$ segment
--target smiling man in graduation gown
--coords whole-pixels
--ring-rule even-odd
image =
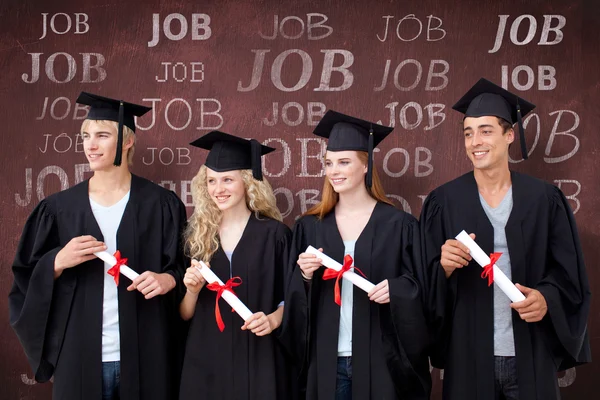
[[[94,174],[92,178],[64,191],[52,195],[40,202],[26,222],[13,265],[14,282],[9,296],[10,322],[21,343],[38,382],[45,382],[54,376],[53,399],[109,399],[174,399],[178,383],[174,330],[184,264],[181,235],[186,219],[185,208],[175,194],[129,172],[134,142],[134,116],[142,116],[149,108],[82,92],[77,103],[92,106],[82,128],[84,151]],[[95,256],[94,252],[107,251],[112,254],[118,250],[125,263],[141,275],[132,282],[122,276],[117,286],[118,271]]]
[[[432,363],[435,367],[444,368],[444,399],[533,399],[546,400],[560,398],[556,372],[590,360],[587,321],[590,304],[590,290],[574,216],[563,193],[555,186],[532,177],[509,170],[508,151],[515,135],[512,125],[518,121],[522,154],[527,157],[521,118],[536,106],[482,78],[453,108],[464,114],[463,129],[465,148],[474,170],[434,190],[427,198],[421,216],[422,247],[428,275],[428,290],[429,318],[437,337]],[[496,285],[488,286],[488,281],[481,278],[482,268],[468,255],[468,249],[453,238],[463,230],[467,231],[487,254],[502,253],[496,264],[527,298],[513,304]]]

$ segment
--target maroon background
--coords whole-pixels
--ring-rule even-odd
[[[140,132],[133,171],[155,181],[175,181],[175,191],[181,196],[181,181],[190,180],[204,160],[205,152],[190,149],[192,160],[188,165],[143,165],[150,148],[187,148],[189,142],[209,130],[200,129],[200,105],[195,98],[215,98],[221,103],[222,130],[261,139],[282,138],[290,147],[291,167],[281,177],[269,178],[274,188],[287,188],[294,198],[293,210],[285,219],[290,225],[300,212],[300,189],[321,189],[322,177],[301,177],[301,145],[297,138],[311,138],[312,125],[305,122],[293,127],[280,122],[272,127],[262,124],[262,118],[272,118],[272,103],[298,102],[306,109],[307,102],[319,102],[339,111],[389,123],[388,103],[399,102],[396,112],[407,102],[444,104],[445,122],[426,132],[428,115],[423,109],[423,122],[413,130],[402,129],[397,121],[395,133],[381,145],[376,160],[387,192],[404,197],[414,216],[421,211],[422,197],[435,187],[469,170],[470,164],[465,155],[459,127],[460,116],[449,108],[481,75],[500,83],[502,66],[530,65],[536,73],[536,85],[520,94],[537,105],[541,134],[528,162],[512,164],[512,168],[550,181],[573,180],[581,185],[576,214],[593,292],[597,289],[599,246],[597,162],[600,139],[596,133],[600,118],[597,110],[599,53],[598,27],[600,8],[596,2],[507,0],[502,2],[460,1],[336,1],[281,4],[277,1],[231,1],[199,2],[188,0],[130,2],[70,1],[8,1],[0,4],[0,45],[2,130],[0,152],[2,161],[0,209],[2,228],[0,246],[0,384],[3,399],[49,399],[51,386],[25,383],[32,375],[17,339],[8,324],[7,297],[12,282],[11,263],[23,224],[38,200],[37,177],[46,166],[56,166],[65,171],[70,187],[75,183],[75,164],[86,164],[83,154],[72,149],[59,154],[52,149],[53,138],[64,132],[74,140],[82,121],[73,119],[73,105],[68,116],[60,121],[49,116],[39,120],[45,98],[65,97],[73,101],[82,90],[141,103],[144,98],[160,98],[154,128]],[[282,92],[271,83],[270,68],[276,56],[288,49],[300,49],[310,55],[314,69],[307,85],[298,91]],[[309,40],[306,31],[299,39],[263,39],[258,32],[273,32],[273,17],[299,16],[306,23],[306,13],[325,13],[334,32],[323,40]],[[353,84],[343,92],[315,91],[321,79],[324,49],[343,49],[353,53]],[[571,110],[581,118],[578,128],[571,132],[581,142],[577,153],[561,162],[547,163],[543,157],[559,157],[573,151],[575,139],[557,135],[548,155],[544,154],[557,116],[549,114],[558,110]],[[562,380],[564,399],[584,399],[597,385],[592,381],[600,372],[596,362],[569,372]],[[157,47],[147,47],[152,39],[152,13],[159,13],[161,23],[168,14],[179,13],[188,19],[188,35],[179,41],[167,40],[162,33]],[[67,34],[42,33],[42,13],[88,14],[89,32],[74,35],[75,25]],[[160,62],[203,62],[205,79],[200,83],[170,81],[160,84],[155,77],[165,74]],[[71,54],[77,63],[76,77],[68,83],[53,83],[43,71],[47,58],[56,51]],[[394,68],[406,58],[418,60],[424,69],[421,81],[414,90],[400,91],[392,83]],[[172,130],[165,121],[165,105],[176,97],[189,101],[194,117],[186,130]],[[522,14],[534,15],[538,26],[533,41],[520,47],[510,42],[508,32],[513,21]],[[410,156],[410,165],[403,176],[392,178],[381,171],[384,155],[392,148],[404,148]],[[106,80],[82,84],[82,53],[101,53],[105,59]],[[549,46],[538,45],[545,15],[563,15],[566,19],[561,43]],[[449,62],[448,86],[438,91],[425,91],[429,64],[434,58]],[[261,82],[253,92],[238,92],[238,80],[247,87],[255,58],[251,49],[268,49]],[[396,23],[410,13],[423,23],[423,33],[414,41],[402,41],[395,36]],[[191,40],[191,13],[209,14],[212,34],[207,40]],[[297,82],[302,69],[299,55],[288,56],[281,74],[283,83],[290,88]],[[537,65],[550,65],[556,69],[556,89],[549,91],[537,90]],[[414,159],[417,146],[431,150],[433,173],[416,178]],[[595,358],[600,356],[598,298],[594,296],[589,328]],[[440,17],[447,36],[438,41],[427,41],[427,16]],[[43,53],[39,81],[26,84],[21,75],[33,73],[30,53]],[[187,109],[177,100],[168,112],[171,123],[181,127],[187,121]],[[491,54],[501,14],[510,14],[501,50]],[[266,170],[278,173],[283,165],[282,150],[267,157]],[[46,195],[60,190],[59,178],[52,174],[40,183]],[[24,197],[28,168],[32,173],[33,189],[30,202],[20,206],[16,196]],[[410,38],[418,32],[415,20],[403,22],[399,34]],[[56,58],[54,73],[61,80],[68,76],[65,57]],[[393,154],[388,168],[397,173],[405,166],[402,153]],[[403,68],[401,82],[406,87],[416,78],[414,65]],[[374,91],[380,84],[387,59],[392,61],[386,89]],[[385,43],[377,39],[384,33],[384,15],[394,15]],[[285,25],[286,35],[300,33],[300,24],[295,20]],[[564,131],[571,127],[574,119],[565,113],[557,130]],[[434,398],[440,398],[440,371],[434,371]],[[307,160],[309,174],[320,173],[319,160]],[[528,144],[532,147],[537,124],[532,119],[528,131]],[[56,30],[66,30],[66,17],[56,17]],[[524,40],[529,25],[526,19],[519,30],[518,39]],[[562,186],[567,197],[576,193],[577,184]],[[334,71],[330,85],[340,86],[343,77]],[[282,210],[289,208],[284,195],[277,195]],[[64,114],[66,102],[57,103],[55,114]],[[47,134],[52,135],[48,151],[43,152]],[[142,127],[151,124],[150,115],[140,120]],[[311,142],[308,153],[315,154],[319,145]],[[416,113],[411,109],[407,120],[416,121]],[[177,20],[171,25],[174,33],[180,32]],[[510,156],[520,159],[516,145]],[[60,151],[69,141],[57,141]],[[339,66],[343,57],[336,56],[334,65]],[[439,77],[431,82],[435,87],[441,83]],[[207,125],[218,120],[208,116]],[[430,32],[436,39],[441,32]]]

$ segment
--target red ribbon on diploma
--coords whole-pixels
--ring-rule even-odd
[[[490,256],[490,262],[488,265],[484,266],[481,276],[482,279],[488,278],[488,286],[492,285],[494,279],[493,274],[493,267],[502,254],[503,253],[491,253]]]
[[[352,257],[349,255],[344,256],[344,263],[341,270],[337,271],[333,269],[327,268],[323,275],[323,280],[336,279],[334,290],[334,296],[336,304],[341,305],[341,295],[340,280],[343,274],[351,269],[353,261]],[[355,271],[358,271],[362,276],[366,278],[363,272],[358,268],[354,267]]]
[[[117,263],[106,272],[110,275],[114,277],[114,281],[118,287],[119,282],[120,272],[120,268],[122,265],[126,265],[128,260],[127,258],[121,258],[121,255],[119,250],[118,250],[114,253],[114,257],[116,258]]]
[[[233,277],[227,281],[224,285],[221,285],[217,282],[209,283],[206,287],[210,290],[217,292],[215,307],[215,316],[218,327],[221,332],[223,332],[225,325],[222,319],[219,306],[219,300],[225,290],[227,290],[234,294],[233,287],[241,286],[242,282],[241,278],[237,277]],[[232,308],[232,312],[234,311]]]

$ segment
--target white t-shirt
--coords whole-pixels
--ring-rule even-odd
[[[345,279],[341,279],[341,297],[340,318],[338,340],[338,356],[343,357],[352,356],[352,336],[353,314],[353,295],[354,285],[349,281]],[[354,259],[354,254],[356,241],[344,241],[345,251],[344,250],[345,255],[349,255]]]
[[[114,281],[114,277],[106,273],[112,266],[104,262],[103,318],[102,327],[102,362],[116,361],[120,361],[120,345],[119,322],[118,296],[117,287]],[[90,197],[90,202],[93,214],[102,233],[105,243],[107,247],[106,251],[112,254],[117,250],[117,232],[126,206],[130,196],[130,191],[123,198],[113,205],[109,207],[105,207],[95,202]]]

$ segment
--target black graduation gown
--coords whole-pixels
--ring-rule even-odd
[[[240,329],[244,322],[222,298],[219,304],[225,327],[223,332],[219,331],[215,318],[215,305],[216,293],[204,287],[199,293],[194,314],[191,320],[185,353],[180,390],[180,399],[195,399],[252,400],[293,398],[290,393],[289,378],[286,358],[274,332],[262,337]],[[231,262],[232,274],[242,279],[242,285],[233,289],[241,301],[253,312],[263,311],[267,315],[275,311],[283,299],[285,263],[288,257],[288,248],[291,232],[287,225],[264,216],[257,217],[253,212],[233,253]],[[230,261],[220,246],[210,261],[211,269],[225,283],[230,277]]]
[[[421,270],[418,223],[414,217],[385,203],[377,203],[367,224],[357,240],[355,248],[355,264],[374,285],[388,278],[391,303],[381,305],[371,301],[361,289],[354,287],[352,341],[353,383],[352,387],[353,399],[428,399],[432,387],[426,350],[429,340],[421,298],[421,291],[415,276]],[[286,345],[298,363],[304,363],[307,399],[334,399],[335,395],[340,308],[334,301],[334,280],[322,280],[324,267],[314,273],[309,289],[305,290],[297,260],[300,253],[305,252],[308,245],[323,249],[324,253],[341,263],[344,257],[344,245],[336,224],[335,214],[333,210],[321,220],[313,216],[302,217],[295,225],[290,255],[290,274],[286,292],[286,306],[282,330]]]
[[[102,395],[102,362],[101,358],[104,264],[100,259],[94,259],[64,271],[58,279],[54,280],[54,261],[56,255],[72,238],[83,235],[91,235],[102,242],[103,237],[91,210],[87,180],[69,189],[52,195],[39,204],[26,222],[13,265],[14,281],[9,297],[10,322],[22,345],[38,382],[46,382],[54,375],[53,399],[100,400]],[[165,272],[173,275],[179,287],[165,295],[146,300],[139,291],[127,292],[129,280],[122,276],[118,290],[121,361],[120,394],[122,399],[172,399],[177,390],[175,338],[174,319],[181,294],[184,260],[181,232],[186,222],[185,207],[175,194],[145,179],[132,175],[130,196],[117,233],[117,244],[122,256],[128,258],[128,265],[139,273],[148,270],[160,273]]]
[[[505,228],[511,263],[512,281],[539,290],[544,296],[548,305],[548,313],[541,322],[528,323],[520,319],[516,310],[512,315],[520,398],[546,400],[559,398],[556,372],[590,360],[590,353],[586,327],[590,304],[590,291],[575,222],[567,200],[557,187],[529,176],[512,172],[513,208]],[[454,238],[461,230],[476,234],[476,241],[487,254],[493,252],[493,228],[480,203],[475,176],[470,172],[434,190],[425,201],[421,217],[422,248],[429,277],[429,318],[438,336],[437,344],[432,355],[432,365],[444,369],[444,399],[492,399],[494,387],[493,320],[493,290],[481,276],[481,268],[474,260],[466,267],[456,270],[447,280],[440,264],[441,247],[446,240]]]

